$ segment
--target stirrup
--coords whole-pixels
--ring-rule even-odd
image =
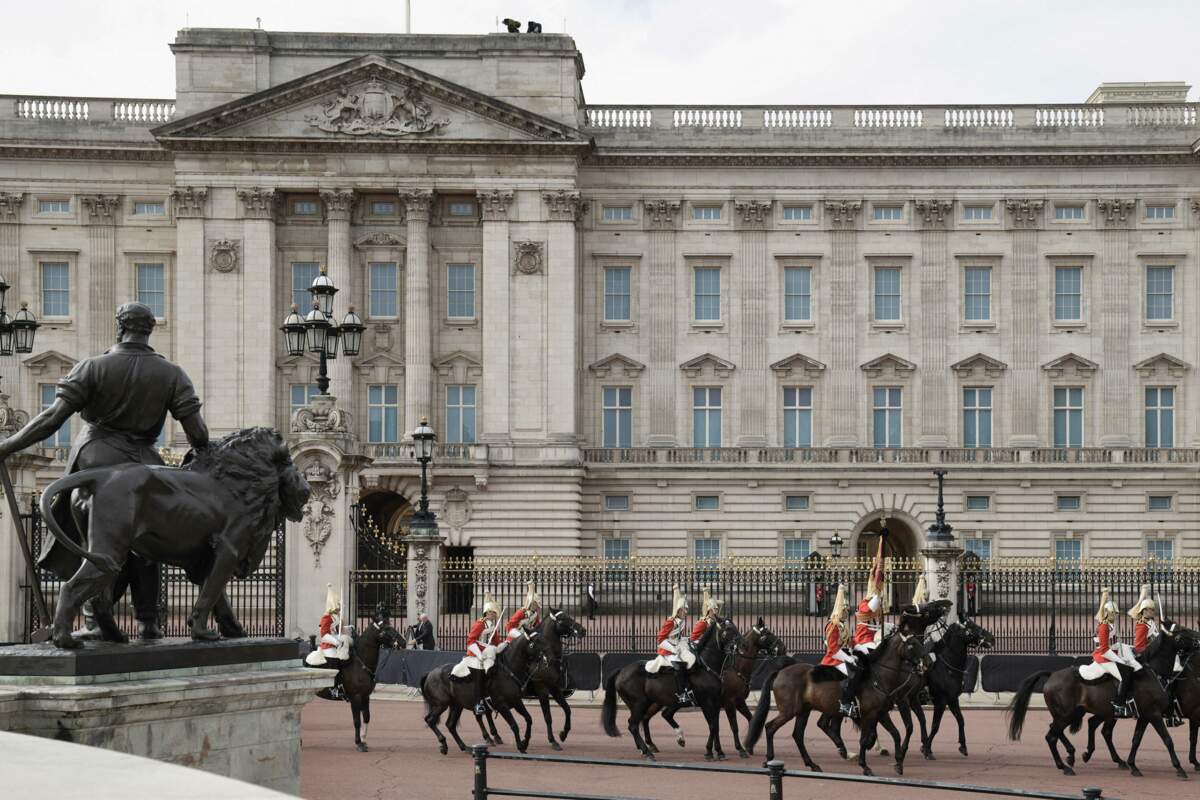
[[[845,717],[855,720],[860,719],[860,711],[857,701],[853,701],[848,704],[844,703],[840,703],[840,713]]]
[[[1115,701],[1112,703],[1114,711],[1114,717],[1118,719],[1127,719],[1135,717],[1133,711],[1128,702],[1124,703],[1119,703]]]
[[[690,689],[686,689],[677,694],[677,699],[681,705],[695,705],[695,700],[694,695]]]
[[[485,700],[479,700],[475,705],[473,711],[476,716],[483,716],[487,714],[487,708]]]

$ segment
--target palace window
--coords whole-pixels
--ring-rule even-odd
[[[1082,448],[1083,416],[1083,387],[1055,387],[1054,392],[1054,448]]]
[[[165,215],[165,204],[161,201],[136,201],[133,205],[133,214],[136,216],[161,216]]]
[[[607,222],[624,221],[630,221],[633,217],[632,207],[627,205],[619,206],[606,206],[602,207],[602,220]]]
[[[876,267],[874,271],[875,284],[874,289],[874,319],[878,322],[897,322],[901,320],[901,270],[897,267]]]
[[[1059,561],[1078,561],[1082,560],[1083,541],[1079,539],[1069,538],[1056,538],[1054,543],[1055,545],[1055,559]]]
[[[694,270],[695,275],[694,300],[694,312],[696,321],[721,321],[721,269],[716,267],[699,267]]]
[[[1173,499],[1172,495],[1150,495],[1148,498],[1148,510],[1153,511],[1172,511]]]
[[[164,265],[160,263],[139,263],[135,265],[137,286],[137,301],[146,305],[153,311],[155,318],[165,318],[165,280]]]
[[[1145,312],[1147,321],[1169,321],[1173,319],[1174,266],[1153,266],[1146,269],[1146,289]]]
[[[603,446],[607,448],[631,448],[632,406],[632,389],[627,387],[604,387],[602,393],[603,408],[602,425]]]
[[[1169,448],[1174,446],[1174,387],[1146,387],[1145,392],[1145,425],[1146,447],[1153,448]]]
[[[450,201],[447,205],[447,209],[449,216],[460,218],[471,217],[475,215],[475,203],[472,201]]]
[[[784,297],[784,316],[785,322],[811,322],[811,267],[787,267],[784,271],[785,292]]]
[[[1081,509],[1082,505],[1082,498],[1078,495],[1058,495],[1056,498],[1056,511],[1077,511]]]
[[[318,211],[317,201],[313,200],[294,200],[292,204],[292,214],[300,216],[309,216],[316,215]]]
[[[1055,205],[1055,220],[1083,220],[1085,217],[1085,209],[1083,205],[1075,204],[1073,205],[1070,204],[1066,205]]]
[[[458,444],[471,444],[475,442],[476,432],[476,387],[472,385],[447,385],[446,396],[447,443]]]
[[[903,218],[903,207],[899,205],[875,205],[873,208],[873,219],[877,221],[901,221]]]
[[[312,307],[313,297],[308,290],[320,273],[319,263],[314,261],[306,261],[302,262],[292,262],[291,266],[292,280],[292,302],[297,308],[300,315],[305,316]]]
[[[875,387],[873,391],[873,446],[877,448],[894,448],[902,446],[902,389],[898,387]]]
[[[721,540],[718,538],[696,538],[693,543],[693,552],[696,560],[701,561],[715,562],[720,560],[721,554]]]
[[[982,561],[989,561],[992,557],[992,541],[988,538],[967,538],[965,541],[965,551],[974,555]]]
[[[791,448],[808,448],[812,446],[812,389],[807,387],[785,387],[783,391],[784,409],[784,446]]]
[[[1166,220],[1175,218],[1175,204],[1152,204],[1145,206],[1146,219],[1151,220]]]
[[[722,207],[719,205],[700,205],[693,207],[693,219],[700,221],[719,221],[721,218]]]
[[[66,199],[41,199],[38,204],[38,212],[44,214],[65,214],[71,212],[70,200]]]
[[[810,495],[787,495],[785,498],[785,510],[791,512],[806,511],[810,509]]]
[[[611,561],[627,561],[630,557],[630,540],[621,538],[604,538],[604,558]]]
[[[71,443],[71,423],[69,419],[54,433],[42,442],[43,447],[69,447]],[[56,384],[41,384],[39,387],[40,411],[44,411],[54,403],[56,396]]]
[[[475,266],[471,264],[449,264],[448,269],[448,318],[475,318]]]
[[[631,280],[631,269],[627,267],[609,267],[604,269],[604,320],[610,322],[625,322],[631,320],[631,300],[630,296]]]
[[[399,425],[400,411],[398,387],[396,384],[370,384],[368,388],[368,441],[372,443],[394,443],[399,441]]]
[[[699,511],[715,511],[720,510],[720,495],[696,495],[694,498],[694,510]]]
[[[718,387],[698,387],[693,389],[693,447],[720,447],[722,439],[722,389]]]
[[[967,205],[963,207],[963,219],[967,221],[983,221],[993,219],[993,207],[990,205]]]
[[[49,317],[66,317],[70,315],[70,283],[69,264],[65,262],[42,262],[40,266],[42,295],[42,315]]]
[[[783,540],[783,556],[786,561],[797,562],[801,562],[808,558],[812,552],[812,544],[811,539],[805,538],[787,538]]]
[[[992,440],[992,388],[973,387],[963,389],[963,446],[967,448],[990,448]]]
[[[1151,539],[1146,542],[1147,557],[1160,561],[1171,561],[1174,557],[1174,541],[1171,539]]]
[[[398,317],[398,271],[396,262],[372,262],[368,264],[369,280],[369,304],[368,313],[370,317]]]
[[[991,292],[991,267],[983,266],[972,266],[965,269],[964,273],[965,285],[964,304],[966,320],[972,322],[985,322],[991,320],[990,302]]]
[[[966,509],[972,511],[987,511],[990,507],[990,497],[987,495],[967,495],[965,503]]]
[[[392,216],[396,214],[397,206],[395,201],[386,201],[376,200],[371,202],[370,209],[372,216]]]
[[[782,211],[784,221],[811,221],[812,217],[812,206],[808,205],[784,205]]]
[[[1055,267],[1055,320],[1062,322],[1076,322],[1082,320],[1082,267]]]
[[[606,495],[604,499],[605,510],[612,512],[628,511],[630,507],[629,499],[629,495]]]
[[[298,410],[309,405],[313,397],[320,393],[318,384],[291,384],[289,388],[289,419]]]

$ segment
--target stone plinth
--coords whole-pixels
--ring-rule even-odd
[[[60,739],[197,768],[296,795],[299,790],[300,717],[303,706],[332,679],[332,672],[303,668],[296,643],[288,640],[244,640],[200,645],[186,640],[171,640],[143,645],[91,644],[83,650],[64,653],[46,645],[0,648],[0,670],[13,672],[19,666],[21,674],[0,674],[0,730]],[[191,658],[193,666],[181,666]]]

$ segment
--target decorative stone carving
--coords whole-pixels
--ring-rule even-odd
[[[719,378],[727,378],[735,368],[734,364],[710,353],[705,353],[680,365],[680,367],[688,378],[695,378],[700,376],[705,368],[710,367],[714,375]]]
[[[1010,199],[1005,201],[1005,207],[1011,217],[1013,228],[1035,228],[1041,223],[1043,217],[1044,201],[1040,200],[1018,199]]]
[[[356,196],[352,190],[326,190],[319,193],[325,209],[327,220],[348,220],[355,204]]]
[[[1109,227],[1127,227],[1133,224],[1133,211],[1136,205],[1136,201],[1129,199],[1098,199],[1097,208],[1100,215]]]
[[[24,199],[24,193],[14,193],[0,192],[0,223],[15,223],[19,221],[19,215],[20,207]]]
[[[740,226],[744,228],[757,229],[765,229],[771,220],[771,212],[774,202],[767,200],[736,201],[734,205]]]
[[[774,371],[779,378],[803,377],[808,378],[819,378],[826,368],[825,364],[802,354],[796,353],[770,365],[770,369]]]
[[[204,216],[208,191],[206,187],[176,187],[172,192],[172,196],[174,208],[174,214],[176,218],[200,218]]]
[[[372,326],[373,342],[373,350],[376,352],[383,352],[390,351],[393,347],[394,341],[392,331],[392,326],[387,324],[376,324]]]
[[[654,229],[672,229],[675,225],[677,215],[681,206],[681,202],[677,200],[658,199],[644,201],[645,221],[647,227]]]
[[[215,272],[228,273],[236,271],[240,262],[240,240],[228,239],[217,239],[209,242],[209,265]]]
[[[9,395],[0,390],[0,434],[7,436],[11,435],[24,426],[29,420],[28,414],[21,410],[11,408],[8,404]]]
[[[398,137],[440,133],[449,123],[449,119],[434,117],[431,105],[425,100],[419,87],[411,83],[401,86],[399,95],[395,94],[376,76],[372,76],[361,93],[352,95],[346,86],[339,88],[334,99],[321,105],[317,113],[305,118],[309,124],[325,132],[346,134],[354,136],[375,136]]]
[[[442,378],[450,378],[449,383],[458,383],[465,382],[469,379],[483,377],[483,365],[477,358],[459,349],[433,362],[433,367]]]
[[[503,221],[507,219],[508,210],[515,196],[511,190],[494,189],[489,191],[481,191],[476,194],[479,202],[483,221]]]
[[[544,243],[535,241],[513,241],[514,258],[513,274],[535,275],[544,273]]]
[[[468,493],[459,486],[454,486],[445,493],[442,506],[442,510],[439,516],[441,521],[453,532],[454,536],[458,537],[465,526],[470,520],[472,515],[472,508]]]
[[[341,490],[333,470],[318,461],[314,461],[304,468],[304,476],[310,487],[311,493],[309,499],[304,508],[303,525],[305,538],[314,556],[314,566],[320,567],[321,551],[331,536],[336,508],[335,501]]]
[[[421,542],[414,542],[410,547],[409,552],[413,567],[413,579],[416,611],[417,615],[427,612],[428,576],[429,546]]]
[[[1153,378],[1160,375],[1176,378],[1182,378],[1190,367],[1189,363],[1163,352],[1137,363],[1133,367],[1142,378]]]
[[[589,365],[588,369],[599,378],[606,378],[611,375],[629,378],[636,378],[645,368],[645,364],[618,353],[614,353]]]
[[[112,195],[93,195],[91,196],[82,196],[80,200],[88,215],[87,221],[92,224],[114,224],[116,220],[116,212],[119,207],[121,200],[120,196]]]
[[[852,229],[856,223],[856,219],[862,208],[862,201],[826,201],[824,205],[826,218],[834,229]]]
[[[976,353],[949,366],[960,378],[970,378],[981,373],[991,378],[1000,377],[1009,366],[1005,363],[982,353]]]
[[[570,192],[563,190],[543,193],[543,199],[547,206],[550,220],[557,221],[577,222],[587,207],[587,203],[582,201],[578,192]]]
[[[942,227],[950,217],[950,213],[953,207],[953,201],[930,199],[916,199],[913,204],[918,217],[924,222],[926,227]]]
[[[331,433],[346,434],[350,428],[350,415],[345,411],[336,407],[335,399],[328,395],[316,395],[308,405],[300,408],[291,417],[291,433]]]
[[[430,209],[433,197],[431,190],[418,187],[400,190],[399,194],[405,205],[406,220],[411,221],[429,221]]]
[[[1099,367],[1097,363],[1073,353],[1069,353],[1042,365],[1042,369],[1052,378],[1058,378],[1070,373],[1070,377],[1087,378],[1094,374]]]
[[[384,232],[377,232],[361,237],[354,242],[355,248],[378,247],[401,247],[405,246],[405,241],[392,234]]]
[[[275,196],[275,190],[270,188],[252,187],[237,190],[237,195],[242,205],[242,218],[273,219]]]
[[[895,378],[906,378],[912,375],[917,365],[892,353],[886,353],[863,364],[861,368],[869,378],[879,378],[889,371]]]

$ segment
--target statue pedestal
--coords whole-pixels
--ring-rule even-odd
[[[964,550],[952,542],[947,543],[935,542],[929,544],[921,551],[925,565],[925,574],[930,601],[946,599],[956,602],[945,617],[948,623],[958,621],[960,615],[958,606],[959,568],[960,558]]]
[[[83,650],[63,651],[48,645],[25,645],[0,648],[0,730],[66,740],[197,768],[292,794],[299,794],[300,717],[302,708],[319,689],[332,683],[332,671],[303,668],[296,641],[280,639],[252,639],[205,643],[176,639],[124,645],[89,642]]]

